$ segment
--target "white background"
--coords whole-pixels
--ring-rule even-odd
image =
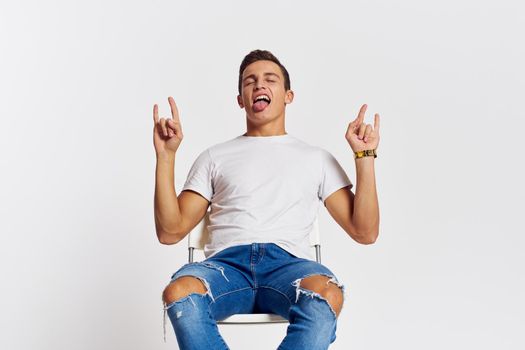
[[[347,287],[347,301],[339,318],[337,339],[330,349],[524,349],[525,314],[524,233],[522,226],[524,192],[523,179],[523,101],[525,88],[524,5],[518,1],[341,1],[337,2],[233,1],[103,1],[2,1],[0,5],[0,175],[0,284],[0,349],[177,349],[176,339],[168,319],[167,344],[163,343],[161,294],[172,273],[187,261],[186,241],[174,246],[161,245],[155,236],[153,211],[155,157],[152,139],[152,106],[159,103],[161,116],[169,116],[167,97],[171,94],[178,104],[185,136],[176,161],[176,187],[178,193],[196,156],[205,148],[246,132],[245,115],[236,103],[238,68],[243,57],[252,49],[269,49],[289,70],[296,99],[287,107],[286,131],[332,152],[355,182],[355,163],[344,133],[364,102],[369,105],[365,122],[373,124],[373,113],[381,114],[381,137],[375,167],[381,215],[380,235],[375,245],[363,246],[350,239],[321,206],[323,261]],[[285,335],[286,325],[254,326],[222,326],[221,332],[232,349],[275,349]]]

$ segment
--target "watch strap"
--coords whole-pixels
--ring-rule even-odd
[[[360,158],[367,156],[372,156],[375,158],[377,158],[377,154],[375,149],[371,149],[373,150],[366,150],[355,152],[354,153],[355,156],[354,157],[355,159]]]

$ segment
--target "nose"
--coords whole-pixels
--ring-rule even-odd
[[[263,87],[263,81],[259,80],[258,79],[255,83],[255,89],[257,90]]]

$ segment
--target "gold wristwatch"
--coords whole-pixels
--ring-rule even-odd
[[[354,152],[354,157],[355,159],[360,158],[367,156],[374,156],[374,158],[377,158],[376,150],[374,149],[370,150],[366,150],[362,151]]]

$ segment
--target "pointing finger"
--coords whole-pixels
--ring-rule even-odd
[[[153,111],[153,117],[155,124],[157,123],[159,119],[158,112],[158,105],[156,104],[154,104]]]
[[[367,110],[367,104],[363,104],[361,108],[360,109],[358,116],[359,124],[362,124],[364,119],[366,108]]]
[[[367,105],[363,105],[360,109],[360,110],[357,117],[352,121],[352,124],[358,124],[359,126],[360,122],[360,118],[362,114],[363,110],[364,107],[366,110],[365,106]]]
[[[374,130],[378,132],[379,130],[380,121],[379,114],[376,113],[375,115],[374,122]]]
[[[173,98],[170,96],[168,99],[170,105],[172,117],[175,122],[180,123],[178,110],[175,102]]]
[[[367,105],[365,103],[360,109],[360,110],[357,117],[349,124],[349,130],[350,128],[355,131],[361,125],[364,118],[364,113],[366,110]]]

